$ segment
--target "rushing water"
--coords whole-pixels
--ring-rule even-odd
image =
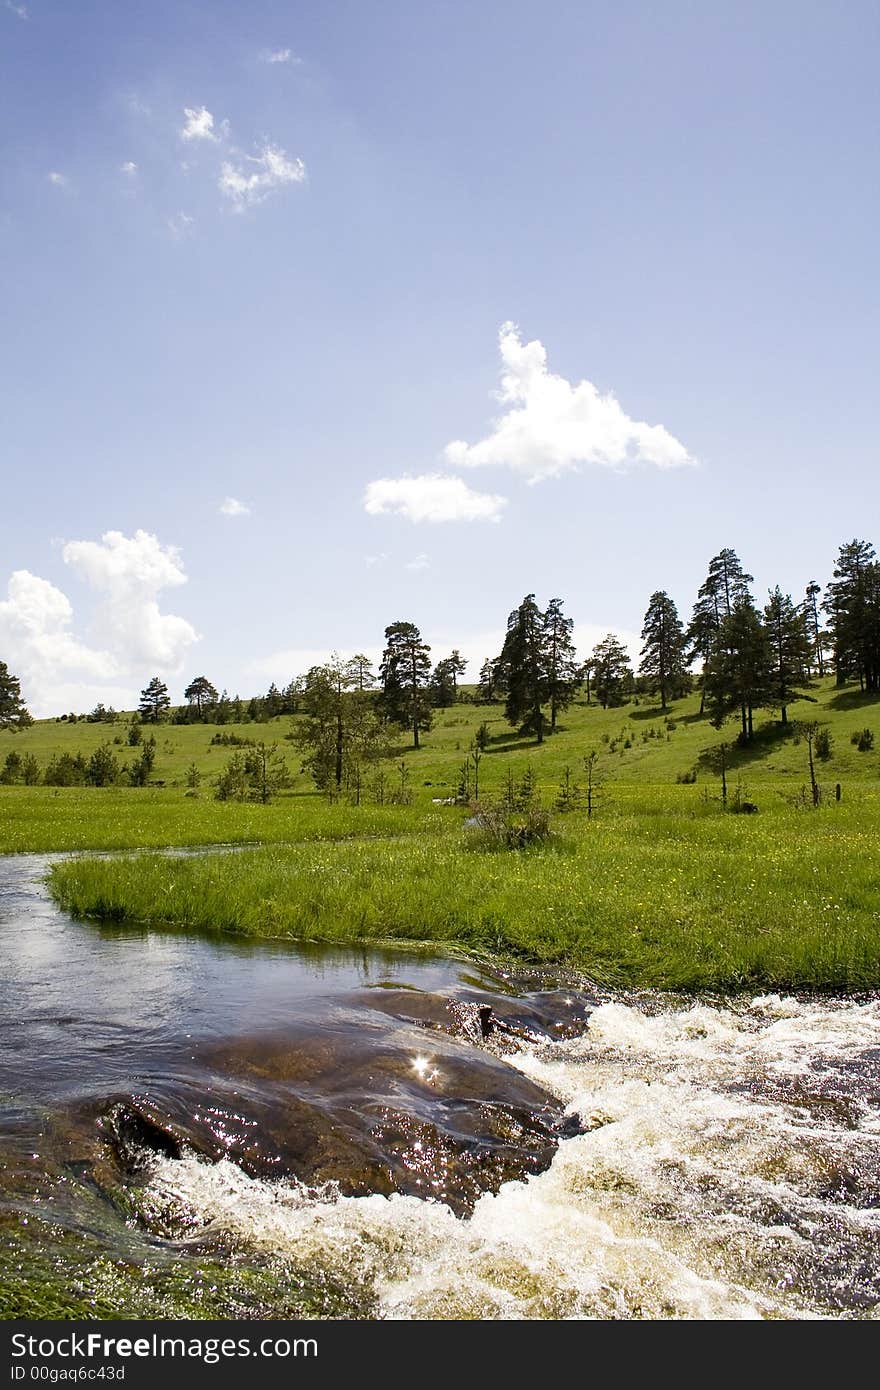
[[[236,943],[167,933],[107,930],[74,922],[52,906],[43,884],[45,858],[0,859],[0,1251],[5,1251],[6,1317],[29,1310],[35,1282],[53,1279],[97,1310],[219,1316],[320,1315],[395,1318],[873,1318],[880,1301],[880,1001],[758,997],[735,1002],[608,996],[584,984],[507,976],[428,956]]]

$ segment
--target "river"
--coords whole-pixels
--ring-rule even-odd
[[[53,906],[45,886],[47,855],[0,858],[0,1242],[3,1315],[179,1316],[542,1319],[831,1319],[875,1317],[880,1297],[880,1000],[761,996],[730,1000],[611,995],[583,981],[503,971],[421,954],[320,948],[100,927],[76,922]]]

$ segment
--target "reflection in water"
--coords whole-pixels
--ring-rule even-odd
[[[73,923],[53,908],[38,880],[43,860],[0,860],[0,1221],[46,1216],[129,1261],[169,1261],[191,1289],[208,1265],[270,1273],[270,1291],[256,1316],[290,1308],[291,1289],[334,1289],[333,1315],[423,1318],[790,1318],[875,1316],[880,1298],[880,1009],[878,1000],[796,1000],[765,996],[735,1004],[601,996],[586,988],[560,990],[423,957],[195,940],[174,934],[101,931]]]

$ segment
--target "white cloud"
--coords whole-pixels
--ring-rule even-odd
[[[236,211],[240,212],[263,202],[270,192],[287,184],[304,182],[306,175],[305,165],[301,159],[289,159],[285,152],[278,147],[267,144],[258,156],[246,156],[246,165],[237,167],[228,161],[223,161],[218,185],[222,193],[231,200]]]
[[[185,122],[179,133],[181,139],[185,141],[204,140],[215,143],[228,134],[228,122],[224,120],[216,130],[213,115],[205,106],[197,108],[184,108]]]
[[[261,61],[269,65],[284,64],[300,65],[302,60],[293,54],[291,48],[283,48],[281,49],[266,49],[261,52],[259,56]]]
[[[174,240],[181,240],[194,235],[195,219],[182,211],[167,219],[167,226]]]
[[[100,700],[117,708],[132,708],[147,678],[158,671],[167,676],[180,670],[185,653],[199,637],[185,618],[159,612],[158,595],[163,589],[187,582],[177,550],[161,545],[157,538],[141,530],[129,538],[111,530],[99,542],[75,541],[63,546],[63,560],[100,595],[92,628],[94,643],[89,645],[74,633],[74,611],[68,596],[51,582],[22,569],[11,574],[6,599],[0,601],[0,649],[11,670],[21,679],[23,694],[31,712],[40,717],[69,711],[86,712]]]
[[[17,16],[21,20],[26,21],[30,18],[28,9],[23,3],[16,3],[16,0],[5,0],[5,7]]]
[[[408,570],[413,571],[418,571],[426,569],[430,567],[430,561],[428,555],[422,552],[406,563],[404,567]]]
[[[120,167],[120,171],[127,176],[131,177],[135,175],[137,171],[137,164],[133,161],[128,160],[124,162]]]
[[[155,535],[139,530],[130,538],[117,531],[105,532],[100,542],[74,541],[66,544],[62,552],[63,560],[101,596],[96,625],[107,644],[127,668],[151,667],[171,673],[179,670],[189,647],[198,640],[198,634],[188,621],[178,615],[160,613],[158,595],[164,588],[181,586],[187,582],[178,550],[172,546],[163,546]]]
[[[365,510],[372,515],[394,513],[402,515],[414,523],[486,520],[498,521],[506,504],[505,498],[472,490],[461,479],[440,474],[430,474],[413,477],[407,476],[397,479],[379,479],[368,483],[363,499]]]
[[[56,186],[62,187],[68,185],[68,178],[62,173],[53,170],[48,173],[47,177],[49,182]]]
[[[369,568],[382,565],[386,562],[388,557],[386,553],[382,552],[377,554],[369,554],[364,557],[366,566]]]
[[[524,344],[515,325],[508,322],[500,329],[499,342],[503,370],[499,400],[510,408],[493,422],[491,434],[474,445],[456,439],[444,449],[446,462],[452,467],[505,466],[524,475],[531,484],[589,464],[620,469],[634,463],[648,463],[665,469],[694,463],[686,448],[661,425],[651,425],[630,419],[611,392],[603,396],[593,384],[585,379],[575,385],[547,370],[546,350],[538,339]]]
[[[12,668],[17,667],[30,682],[61,673],[86,675],[99,678],[113,676],[116,670],[114,659],[108,652],[93,650],[79,642],[72,633],[73,609],[67,596],[53,584],[25,570],[17,570],[9,578],[6,600],[0,601],[0,633],[3,649],[10,652]]]
[[[250,508],[235,498],[227,496],[220,505],[218,510],[222,515],[230,517],[246,516],[250,514]]]

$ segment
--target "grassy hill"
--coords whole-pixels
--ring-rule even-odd
[[[716,731],[700,713],[698,694],[673,703],[665,715],[657,704],[645,699],[607,710],[580,699],[561,716],[559,730],[541,745],[507,725],[501,705],[460,704],[435,712],[434,726],[416,751],[403,736],[385,770],[389,790],[400,784],[399,761],[415,806],[425,808],[458,792],[461,767],[481,723],[487,725],[488,741],[479,771],[481,796],[499,794],[511,776],[517,780],[531,767],[542,801],[552,805],[567,766],[574,781],[582,778],[584,754],[596,748],[605,785],[671,787],[695,772],[699,790],[714,789],[718,780],[705,764],[706,752],[722,742],[731,743],[731,782],[742,781],[753,800],[765,784],[798,786],[808,780],[806,749],[796,732],[768,716],[757,727],[753,743],[737,747],[735,721]],[[105,825],[110,805],[123,823],[133,816],[147,826],[167,818],[167,836],[151,834],[145,844],[195,842],[186,831],[188,823],[206,834],[207,841],[276,838],[297,806],[306,819],[323,803],[288,736],[294,721],[284,716],[263,724],[215,725],[166,723],[143,728],[157,739],[156,761],[148,788],[65,788],[0,786],[0,849],[51,848],[46,836],[17,834],[10,821],[39,819],[38,807],[50,806],[54,822],[62,823],[67,806],[78,827],[71,826],[58,847],[111,847],[130,842]],[[831,756],[817,764],[820,781],[828,785],[880,784],[880,701],[826,680],[816,688],[814,702],[800,701],[789,707],[789,720],[817,719],[831,737]],[[218,736],[277,744],[292,774],[291,787],[270,807],[217,806],[212,818],[204,804],[212,799],[212,785],[236,747],[211,742]],[[21,733],[0,732],[0,770],[9,751],[34,755],[41,768],[62,753],[90,755],[98,746],[109,743],[121,764],[134,760],[138,751],[127,744],[128,716],[113,724],[43,720]],[[876,734],[877,748],[860,753],[851,738],[866,727]],[[186,797],[187,771],[194,764],[202,777],[199,797]]]
[[[53,893],[74,912],[124,923],[315,940],[428,943],[577,968],[608,984],[676,988],[814,988],[846,990],[880,987],[880,747],[859,753],[851,737],[867,727],[880,735],[880,702],[827,682],[789,712],[791,719],[816,718],[830,735],[830,755],[816,766],[825,794],[818,810],[799,794],[808,781],[806,741],[767,718],[751,746],[733,749],[729,784],[758,805],[759,815],[732,815],[720,805],[718,778],[703,765],[707,749],[736,735],[735,723],[718,732],[699,713],[698,695],[678,702],[665,714],[645,700],[608,711],[581,701],[564,714],[559,731],[540,746],[507,727],[501,707],[461,704],[441,712],[419,751],[400,745],[386,770],[389,789],[399,784],[402,763],[410,804],[378,804],[367,789],[361,805],[327,802],[300,770],[287,719],[219,731],[278,743],[295,773],[293,785],[267,806],[217,801],[210,785],[235,748],[213,745],[214,725],[159,725],[154,786],[102,788],[0,787],[0,847],[9,850],[148,848],[200,844],[261,845],[241,852],[182,859],[161,855],[63,862],[52,869]],[[467,827],[468,809],[452,804],[462,763],[482,722],[490,736],[480,766],[481,801],[532,771],[540,802],[552,809],[566,766],[581,781],[584,754],[596,748],[603,782],[596,814],[552,812],[550,839],[518,852],[498,848]],[[0,734],[0,764],[11,746],[44,762],[59,752],[90,751],[110,736],[121,759],[131,755],[124,727],[43,722],[22,734]],[[187,787],[186,770],[194,762],[204,776],[197,796]]]

